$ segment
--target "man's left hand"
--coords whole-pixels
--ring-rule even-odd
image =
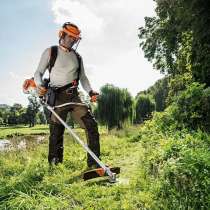
[[[43,97],[47,92],[47,89],[46,88],[42,86],[38,86],[38,93],[39,97]]]

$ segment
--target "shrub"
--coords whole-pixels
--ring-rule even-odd
[[[150,118],[152,113],[155,109],[155,103],[151,100],[150,96],[146,95],[139,95],[136,101],[135,109],[136,113],[135,123],[136,121],[136,123],[140,123],[144,121],[145,120]]]
[[[196,129],[201,128],[201,129],[206,131],[210,131],[210,126],[209,128],[210,122],[209,118],[210,116],[210,89],[204,89],[204,85],[202,85],[198,83],[192,83],[185,91],[181,92],[179,96],[177,96],[177,101],[172,104],[174,107],[172,114],[172,116],[178,123],[179,124],[184,126],[182,127],[185,127],[196,130]]]

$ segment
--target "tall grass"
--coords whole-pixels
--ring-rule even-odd
[[[104,129],[101,133],[102,155],[102,160],[111,165],[117,165],[122,167],[121,179],[130,180],[128,181],[112,185],[104,178],[84,182],[81,177],[82,173],[86,168],[86,155],[80,146],[72,140],[69,136],[65,135],[65,146],[64,163],[56,167],[49,167],[47,161],[47,136],[45,143],[24,151],[2,153],[0,156],[0,165],[1,169],[0,174],[0,209],[101,209],[117,209],[136,209],[140,206],[145,206],[138,198],[138,195],[132,183],[135,179],[135,175],[138,170],[135,163],[139,156],[139,149],[137,144],[128,142],[129,134],[118,133],[108,134]],[[80,131],[79,135],[84,139],[84,133]],[[138,128],[134,128],[133,131],[138,132]],[[128,133],[128,131],[123,132]]]

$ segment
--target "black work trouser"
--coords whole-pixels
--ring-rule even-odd
[[[73,105],[69,105],[61,108],[56,108],[55,111],[64,121],[66,121],[67,115],[70,112],[74,120],[84,129],[85,129],[87,140],[88,147],[94,152],[97,157],[100,157],[100,147],[98,127],[97,123],[95,120],[93,115],[87,106]],[[49,148],[48,162],[50,163],[55,160],[56,164],[63,161],[63,153],[64,149],[63,142],[63,137],[65,128],[56,117],[52,113],[50,121],[50,127]],[[70,102],[78,103],[82,103],[80,98],[79,98],[78,94],[70,95],[65,92],[67,91],[62,91],[61,93],[57,93],[56,98],[55,105],[58,105]],[[94,159],[87,153],[87,165],[90,166],[96,164]]]

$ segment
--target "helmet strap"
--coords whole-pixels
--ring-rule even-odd
[[[75,48],[74,49],[72,45],[72,48],[76,51],[80,42],[80,39],[74,44]]]

